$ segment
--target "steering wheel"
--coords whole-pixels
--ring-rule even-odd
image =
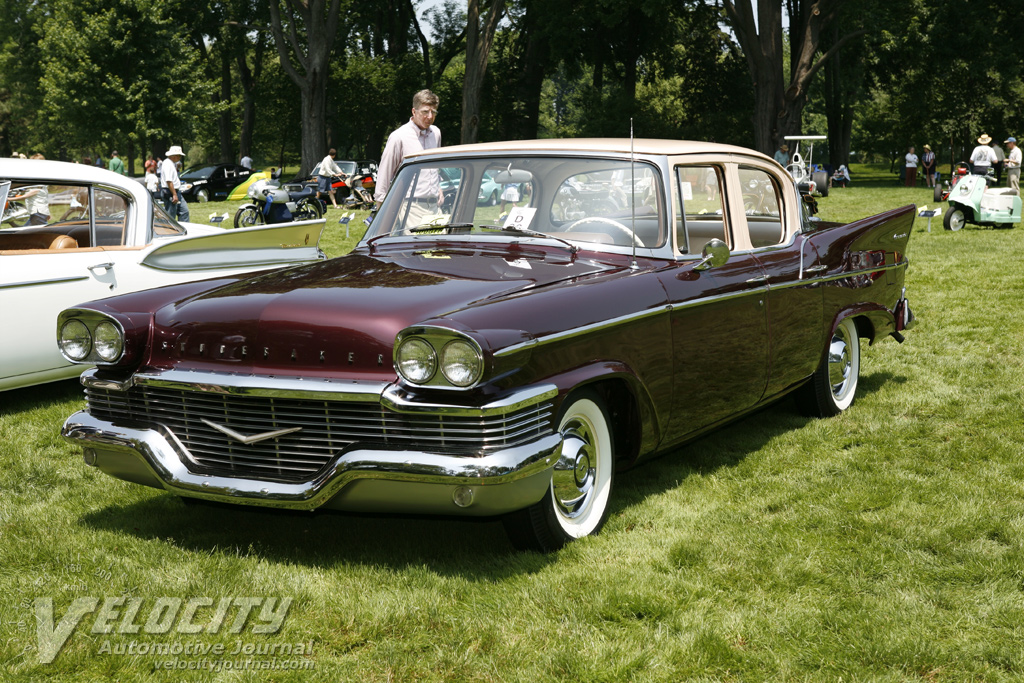
[[[636,235],[633,230],[621,223],[610,218],[599,216],[590,216],[579,219],[575,221],[565,228],[565,232],[572,232],[577,231],[578,226],[585,225],[592,223],[599,223],[609,225],[626,234],[627,238],[637,247],[645,247],[645,245]]]

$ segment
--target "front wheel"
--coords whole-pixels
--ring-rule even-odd
[[[556,551],[572,540],[598,533],[607,519],[613,479],[613,460],[614,446],[603,399],[592,390],[580,390],[565,399],[558,423],[563,442],[559,459],[552,472],[552,481],[543,499],[532,506],[506,516],[502,521],[513,545],[521,550]]]
[[[813,417],[830,417],[843,412],[853,404],[859,382],[860,354],[860,342],[855,323],[852,318],[845,318],[833,333],[827,348],[825,356],[809,382],[801,388],[797,397],[800,409],[803,414]]]
[[[264,224],[264,219],[262,214],[257,207],[249,205],[241,207],[236,213],[234,219],[234,228],[246,228]]]
[[[323,217],[323,212],[320,202],[314,198],[301,199],[297,204],[297,210],[295,220],[299,221],[304,220],[314,220]]]
[[[951,206],[946,213],[943,220],[945,230],[958,231],[963,228],[966,222],[966,216],[964,210],[957,206]]]
[[[198,202],[202,203],[209,202],[210,198],[208,190],[204,189],[201,189],[195,192],[195,198]]]

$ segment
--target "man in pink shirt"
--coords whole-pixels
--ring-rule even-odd
[[[386,144],[378,169],[374,199],[378,208],[385,197],[398,169],[405,157],[414,152],[441,147],[441,134],[439,128],[432,124],[436,117],[439,99],[432,91],[424,89],[416,93],[413,98],[412,115],[409,121],[391,133]],[[411,194],[410,200],[426,215],[437,212],[440,196],[440,181],[436,170],[423,171]]]

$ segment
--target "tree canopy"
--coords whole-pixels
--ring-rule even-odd
[[[378,158],[388,132],[408,119],[413,92],[428,86],[442,98],[438,121],[446,142],[561,136],[627,136],[631,125],[637,136],[703,139],[742,145],[771,153],[784,134],[828,134],[828,158],[836,165],[854,153],[894,160],[909,146],[930,142],[944,161],[962,154],[983,131],[998,139],[1023,133],[1021,115],[1024,14],[994,0],[902,0],[525,0],[364,0],[38,0],[0,0],[7,19],[0,29],[0,154],[41,152],[49,158],[78,159],[118,149],[129,163],[181,143],[189,153],[189,162],[228,161],[247,153],[261,165],[299,164],[306,171],[333,146],[342,158]]]

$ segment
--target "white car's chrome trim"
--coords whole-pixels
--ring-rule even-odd
[[[10,289],[22,287],[26,287],[40,285],[57,284],[85,280],[89,280],[88,276],[68,276],[70,277],[54,278],[41,280],[25,281],[12,283],[0,284],[0,289]]]

